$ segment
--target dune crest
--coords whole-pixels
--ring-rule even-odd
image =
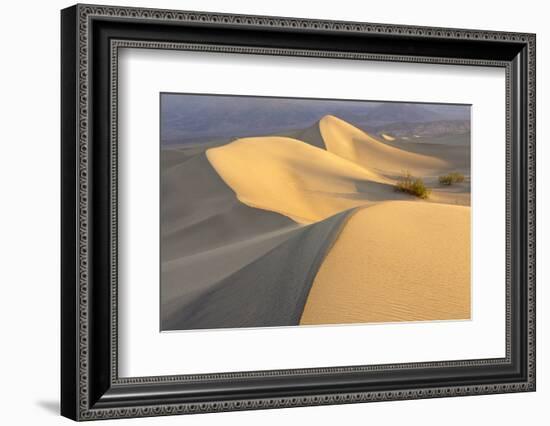
[[[318,270],[299,324],[321,324],[470,319],[470,207],[408,201],[389,201],[356,211],[349,219]]]
[[[319,121],[319,127],[327,150],[341,157],[374,171],[390,176],[402,175],[406,171],[416,174],[423,175],[429,174],[439,170],[443,170],[449,166],[446,162],[437,158],[405,151],[382,142],[365,132],[343,120],[331,115],[326,115]]]
[[[221,147],[209,149],[206,153],[209,162],[226,184],[235,191],[239,200],[248,206],[268,210],[282,214],[301,224],[317,222],[343,211],[357,206],[388,199],[402,199],[407,197],[395,192],[391,182],[377,173],[332,153],[292,138],[275,136],[243,138]]]

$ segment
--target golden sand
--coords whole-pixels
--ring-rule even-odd
[[[413,153],[385,144],[358,128],[334,116],[328,115],[321,119],[319,125],[320,131],[328,151],[377,172],[392,176],[398,176],[410,172],[419,176],[431,174],[449,167],[446,162],[435,157]]]
[[[470,319],[470,207],[403,201],[390,201],[356,211],[350,218],[322,264],[313,283],[301,320],[300,324],[316,324]]]
[[[292,138],[282,137],[254,137],[240,139],[218,148],[208,149],[207,154],[208,160],[227,185],[235,191],[239,200],[249,206],[277,212],[291,218],[299,223],[311,223],[319,221],[345,210],[381,199],[398,196],[393,190],[391,182],[376,173],[329,152]]]

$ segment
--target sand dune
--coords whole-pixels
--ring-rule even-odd
[[[161,182],[161,272],[162,276],[161,295],[162,318],[177,312],[192,299],[196,293],[214,284],[252,262],[283,241],[294,231],[299,230],[299,225],[287,217],[268,211],[252,208],[239,202],[234,192],[227,186],[210,165],[204,153],[193,152],[189,155],[177,155],[169,161],[170,166],[162,167]]]
[[[161,305],[163,316],[169,317],[177,313],[192,300],[194,300],[225,278],[245,267],[300,231],[302,227],[294,226],[270,232],[260,233],[256,236],[247,238],[241,241],[229,243],[203,251],[178,257],[171,260],[163,260],[161,267],[163,282],[161,293]]]
[[[303,227],[289,235],[287,239],[268,252],[232,274],[216,282],[196,287],[195,291],[183,295],[176,305],[168,305],[162,316],[162,330],[277,326],[298,325],[315,275],[328,249],[349,212],[343,212],[324,221]]]
[[[382,142],[371,136],[367,133],[336,117],[328,115],[321,119],[319,125],[320,131],[328,151],[378,173],[391,176],[403,175],[406,170],[417,175],[431,174],[449,168],[449,164],[445,161],[432,156],[414,153],[402,150]]]
[[[276,212],[288,217],[299,223],[310,223],[322,220],[344,210],[382,200],[408,198],[405,194],[395,193],[391,182],[377,173],[324,150],[291,138],[279,137],[259,137],[240,139],[222,147],[211,149],[206,152],[207,158],[220,176],[236,193],[240,201],[249,206]]]
[[[266,233],[297,226],[295,222],[283,216],[268,211],[251,208],[239,202],[234,192],[223,181],[211,166],[204,153],[202,153],[169,168],[161,174],[161,212],[161,248],[163,261],[168,261],[247,239]]]
[[[317,273],[301,319],[301,324],[314,324],[465,319],[470,318],[470,209],[466,207],[404,201],[390,201],[356,211],[349,219]]]
[[[276,213],[252,208],[239,202],[234,192],[223,181],[213,169],[203,153],[170,168],[161,177],[161,243],[162,259],[166,261],[251,238],[260,234],[296,225],[294,221]]]
[[[470,208],[450,204],[470,205],[469,146],[450,146],[392,140],[391,136],[382,141],[334,116],[326,116],[314,125],[302,131],[293,130],[279,136],[246,137],[230,142],[201,143],[196,146],[172,146],[161,153],[161,262],[162,278],[161,301],[161,329],[166,330],[364,322],[463,319],[470,316],[469,250]],[[423,179],[433,191],[427,202],[393,190],[396,181],[406,170]],[[465,182],[447,188],[437,184],[438,174],[463,170],[468,174]]]

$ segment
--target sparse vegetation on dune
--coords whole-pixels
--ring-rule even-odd
[[[406,175],[399,180],[395,187],[396,191],[404,192],[405,193],[416,196],[422,199],[428,198],[430,191],[426,186],[423,180],[420,178],[413,177],[408,171]]]
[[[453,172],[446,175],[439,176],[439,182],[440,184],[449,186],[455,183],[459,183],[464,182],[465,178],[463,174],[457,172]]]

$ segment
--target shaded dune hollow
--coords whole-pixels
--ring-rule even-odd
[[[304,227],[294,233],[286,240],[239,270],[215,283],[202,289],[163,318],[162,325],[163,330],[283,326],[298,325],[313,281],[327,249],[332,243],[348,213],[342,212],[318,223]]]
[[[451,171],[458,165],[469,171],[469,148],[421,145],[414,146],[392,137],[378,138],[332,115],[327,115],[307,129],[271,136],[247,137],[211,145],[203,150],[179,148],[161,155],[161,330],[177,330],[407,321],[457,320],[470,318],[470,232],[469,181],[453,188],[435,188],[430,199],[422,200],[395,190],[396,178],[407,171],[433,182],[437,181],[437,175]]]
[[[239,202],[231,188],[226,185],[209,163],[203,153],[167,170],[161,177],[161,248],[163,260],[171,260],[243,241],[267,233],[291,227],[296,227],[296,223],[288,218],[267,210],[258,210]]]

